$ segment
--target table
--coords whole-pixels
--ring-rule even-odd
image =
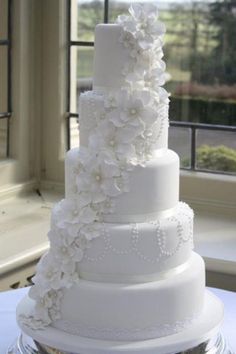
[[[16,323],[15,316],[15,311],[17,304],[21,298],[25,295],[28,290],[27,287],[23,289],[13,290],[5,292],[0,293],[0,354],[5,354],[8,347],[14,340],[17,336],[19,332],[19,329]],[[211,288],[210,290],[217,296],[222,300],[225,306],[225,317],[221,332],[224,336],[231,348],[236,354],[236,293],[228,291],[217,289]]]

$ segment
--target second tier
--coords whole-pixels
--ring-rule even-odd
[[[176,206],[179,200],[179,158],[177,154],[171,150],[167,149],[157,151],[155,158],[150,161],[144,167],[140,165],[135,166],[133,170],[129,172],[129,191],[121,194],[115,198],[113,212],[110,214],[103,215],[103,221],[108,222],[115,222],[119,223],[132,222],[145,222],[157,219],[162,216],[163,212],[170,214],[172,209]],[[65,166],[65,188],[66,198],[76,198],[76,174],[79,173],[78,167],[78,155],[79,149],[72,149],[67,154]]]
[[[91,230],[96,229],[96,233],[95,238],[88,231],[87,236],[80,235],[76,238],[75,245],[71,244],[73,238],[67,228],[60,230],[61,216],[65,214],[60,213],[60,204],[53,209],[52,218],[52,230],[50,234],[51,248],[56,255],[60,254],[63,258],[65,246],[69,241],[70,247],[79,247],[83,254],[78,264],[78,269],[79,277],[86,280],[101,282],[129,283],[146,282],[163,279],[172,274],[177,274],[181,271],[182,267],[190,258],[193,247],[193,212],[187,204],[179,202],[170,215],[166,215],[151,222],[141,223],[100,223],[96,222],[95,225],[91,225]],[[72,233],[77,229],[76,219],[73,225]],[[73,250],[71,252],[65,254],[73,254]]]

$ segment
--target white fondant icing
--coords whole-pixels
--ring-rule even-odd
[[[182,272],[173,275],[162,281],[152,282],[137,284],[123,284],[99,283],[82,280],[76,285],[66,291],[61,306],[62,322],[58,321],[52,325],[63,329],[63,323],[70,322],[70,328],[74,327],[79,329],[79,335],[87,337],[111,340],[139,340],[159,337],[167,334],[169,335],[183,329],[182,325],[178,328],[175,323],[184,321],[187,319],[191,320],[201,313],[203,305],[205,282],[205,271],[203,259],[198,255],[193,253],[188,265]],[[67,327],[62,330],[67,331]]]
[[[71,353],[102,354],[154,354],[158,353],[167,354],[177,352],[182,352],[194,347],[210,339],[217,334],[223,319],[223,303],[212,293],[205,290],[204,299],[204,304],[202,314],[190,325],[182,331],[169,336],[149,340],[137,341],[112,341],[93,339],[67,333],[50,326],[43,331],[35,331],[24,325],[21,320],[22,315],[29,314],[32,309],[34,302],[26,296],[20,303],[17,308],[17,320],[18,324],[22,330],[39,343],[43,343],[59,350]]]
[[[109,88],[120,88],[124,83],[124,78],[122,74],[123,69],[125,64],[129,58],[129,50],[123,46],[119,39],[121,35],[122,31],[122,26],[115,24],[98,24],[95,29],[95,43],[93,77],[93,86],[94,90],[104,89]]]
[[[129,173],[129,182],[130,188],[129,192],[123,193],[116,197],[113,213],[102,216],[105,222],[143,222],[155,220],[159,216],[158,213],[167,209],[176,207],[179,199],[179,159],[177,154],[170,150],[164,150],[156,158],[148,162],[145,167],[140,166],[136,166]],[[65,178],[65,190],[66,198],[72,198],[76,197],[76,186],[75,184],[76,176],[79,172],[78,167],[78,157],[79,148],[68,151],[66,159]]]

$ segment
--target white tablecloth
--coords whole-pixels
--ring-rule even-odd
[[[0,293],[0,354],[5,354],[8,347],[13,341],[18,334],[19,330],[15,318],[15,312],[16,306],[19,301],[29,289],[19,289]],[[223,302],[225,306],[225,314],[224,323],[222,327],[222,332],[230,346],[232,350],[236,351],[236,293],[222,290],[218,289],[211,289]]]

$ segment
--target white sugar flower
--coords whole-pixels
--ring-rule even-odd
[[[107,95],[105,95],[104,100],[104,107],[108,109],[112,109],[117,107],[118,105],[117,94],[112,92]]]
[[[37,289],[40,289],[40,295],[45,295],[49,290],[53,289],[57,290],[60,289],[61,283],[61,266],[59,262],[54,258],[53,257],[51,253],[48,253],[42,257],[37,266],[37,270],[36,274],[32,279],[34,283],[37,287]]]
[[[35,311],[34,312],[33,314],[29,316],[21,315],[19,317],[20,322],[24,325],[34,330],[43,329],[51,323],[51,319],[49,316],[48,309],[46,308],[42,308],[42,309],[39,313]]]
[[[92,192],[93,202],[101,202],[105,200],[107,196],[115,196],[121,193],[118,187],[117,188],[115,177],[120,175],[119,167],[113,162],[108,163],[108,162],[98,156],[93,158],[90,163],[84,166],[84,172],[80,173],[78,177],[77,183],[79,188],[86,188]],[[83,217],[86,217],[85,213]]]
[[[137,21],[133,18],[130,16],[125,15],[121,15],[117,17],[116,23],[122,26],[126,32],[135,33],[137,30]]]
[[[63,237],[61,240],[59,236],[58,238],[58,242],[54,242],[52,249],[51,247],[51,253],[53,254],[54,258],[61,262],[62,266],[62,270],[70,273],[73,271],[74,267],[74,261],[78,261],[78,257],[80,261],[82,256],[77,254],[77,250],[74,247],[74,245],[76,238],[75,236],[71,243],[71,239],[68,232],[68,237]]]
[[[111,120],[115,126],[120,127],[126,127],[130,126],[137,129],[135,130],[140,133],[145,129],[145,125],[148,124],[148,125],[153,124],[156,118],[156,112],[152,105],[149,105],[151,98],[149,92],[146,90],[136,91],[133,91],[132,95],[127,94],[123,96],[120,104],[121,106],[120,110],[117,114],[111,115],[110,121]]]
[[[60,259],[63,264],[63,270],[67,271],[63,273],[69,273],[69,274],[73,273],[74,269],[74,262],[78,262],[82,260],[83,256],[83,252],[77,247],[75,247],[76,242],[77,238],[75,238],[75,241],[70,245],[66,246],[54,247],[54,254],[55,258]]]
[[[63,273],[62,282],[62,286],[66,288],[69,288],[75,284],[79,282],[79,277],[77,269],[75,267],[75,271],[74,271],[70,273],[69,272],[67,273]]]
[[[90,139],[90,143],[92,147],[101,150],[108,152],[115,158],[116,156],[120,159],[128,159],[133,156],[134,150],[132,144],[133,139],[138,135],[139,131],[137,127],[134,127],[132,130],[130,127],[118,128],[114,126],[115,114],[117,112],[113,112],[114,116],[112,116],[113,124],[109,122],[105,122],[99,126],[96,132]],[[118,116],[117,119],[118,122],[120,112],[117,113]]]
[[[41,319],[48,320],[48,316],[50,316],[50,320],[55,321],[55,320],[60,318],[60,305],[61,299],[63,295],[61,290],[56,291],[54,290],[50,290],[50,291],[36,301],[35,308],[35,318],[39,318]]]
[[[102,224],[100,223],[95,222],[88,225],[84,225],[81,229],[80,231],[80,235],[84,236],[89,241],[100,236],[102,231]]]
[[[130,32],[123,29],[122,33],[121,31],[121,37],[120,35],[119,41],[127,48],[133,48],[136,44],[136,40],[133,34]]]
[[[159,86],[161,86],[165,84],[165,74],[162,68],[156,68],[146,73],[144,78],[145,82],[145,87],[150,89],[154,91],[159,91]]]
[[[160,46],[160,43],[162,43],[162,38],[166,30],[165,31],[165,26],[163,23],[152,18],[148,18],[141,22],[140,25],[140,29],[137,33],[136,36],[140,47],[145,50],[153,48],[156,46]]]
[[[159,102],[161,103],[168,104],[169,102],[169,94],[164,88],[160,87],[158,89]]]
[[[82,234],[80,234],[75,241],[75,247],[76,247],[82,251],[83,253],[83,251],[91,246],[90,240]]]
[[[83,147],[81,146],[78,151],[77,159],[79,166],[80,169],[86,161],[87,162],[90,159],[91,153],[87,147]],[[78,171],[80,170],[79,168]]]
[[[152,3],[142,4],[135,3],[131,5],[129,9],[129,12],[134,19],[138,22],[142,21],[146,18],[152,18],[157,19],[158,17],[158,10],[156,5]]]
[[[85,206],[79,211],[78,216],[81,225],[84,224],[89,224],[97,219],[97,215],[95,211],[90,207],[92,206]]]
[[[65,199],[60,202],[56,204],[52,211],[52,229],[55,226],[60,229],[65,229],[70,233],[72,237],[78,234],[78,232],[81,226],[80,219],[80,213],[84,207],[84,203],[81,205],[78,200],[79,199]]]
[[[129,11],[131,15],[137,23],[140,31],[141,30],[148,34],[157,36],[161,35],[165,33],[165,26],[158,19],[158,11],[156,5],[152,4],[134,4],[130,7]]]
[[[103,202],[101,203],[99,207],[99,211],[97,211],[101,213],[101,209],[103,214],[110,214],[114,212],[115,208],[115,201],[114,199],[116,198],[108,198]]]

